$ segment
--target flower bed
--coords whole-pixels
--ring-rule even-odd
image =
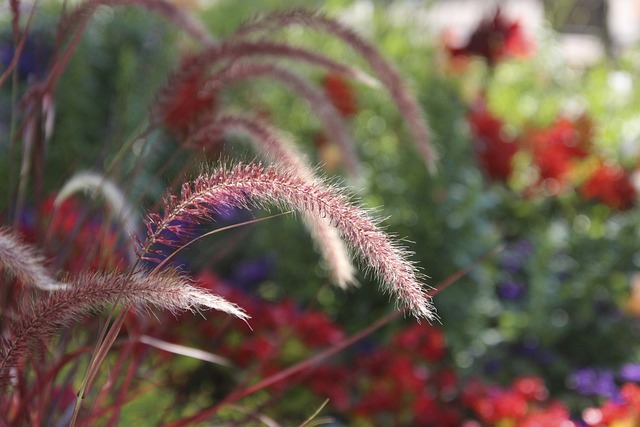
[[[206,421],[227,425],[294,423],[306,425],[622,426],[640,423],[638,232],[637,209],[638,126],[637,52],[630,51],[589,69],[570,68],[556,55],[553,32],[535,38],[499,10],[484,19],[466,41],[457,45],[399,35],[416,33],[413,24],[395,25],[388,10],[372,8],[367,36],[334,18],[352,4],[339,2],[318,13],[298,10],[269,11],[252,18],[244,5],[226,1],[195,13],[163,0],[106,2],[89,1],[63,11],[58,5],[9,2],[0,33],[0,173],[3,177],[0,265],[3,271],[0,419],[6,424],[117,425],[190,425]]]

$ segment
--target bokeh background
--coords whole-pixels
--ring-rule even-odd
[[[284,422],[303,420],[328,397],[322,420],[330,425],[564,425],[638,425],[640,418],[640,218],[638,207],[640,155],[640,2],[633,0],[494,1],[472,0],[409,1],[283,1],[240,2],[220,0],[207,2],[185,1],[179,4],[197,15],[217,38],[224,38],[251,16],[296,7],[318,9],[340,20],[376,45],[397,67],[425,110],[440,158],[437,175],[429,173],[415,151],[401,116],[384,91],[347,81],[333,82],[316,70],[308,74],[342,109],[363,165],[363,180],[354,183],[347,177],[339,150],[326,139],[309,107],[278,85],[259,80],[228,91],[216,103],[260,112],[289,133],[323,174],[338,178],[365,206],[374,209],[388,231],[403,238],[433,285],[499,249],[433,299],[442,323],[429,325],[407,318],[394,321],[280,389],[265,391],[242,405]],[[252,331],[224,320],[179,319],[163,328],[163,337],[221,354],[233,363],[233,369],[195,360],[174,360],[157,390],[132,403],[124,422],[170,415],[220,399],[250,374],[262,378],[362,330],[395,308],[373,280],[360,273],[358,287],[344,291],[333,286],[301,222],[281,217],[217,235],[181,255],[180,262],[206,285],[253,311]],[[42,194],[51,196],[75,170],[101,169],[146,117],[158,91],[181,56],[194,47],[165,22],[136,9],[104,7],[99,8],[55,94],[56,115],[47,149],[47,177]],[[0,91],[0,174],[11,176],[13,152],[8,138],[16,93],[47,74],[60,4],[45,1],[36,14],[14,83]],[[144,164],[126,190],[144,211],[159,197],[184,164],[205,157],[250,158],[254,155],[243,141],[226,141],[222,152],[202,154],[184,149],[169,132],[158,132]],[[282,38],[367,68],[341,41],[296,28],[282,30]],[[8,18],[1,18],[0,58],[6,67],[14,54]],[[222,226],[252,218],[251,212],[233,211],[216,220]],[[220,422],[244,422],[233,409],[220,412]],[[23,227],[28,233],[30,218],[26,210]],[[0,204],[11,199],[5,186]],[[172,407],[164,412],[153,410],[156,405]]]

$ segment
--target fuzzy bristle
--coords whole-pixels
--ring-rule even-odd
[[[200,128],[197,133],[191,138],[201,144],[208,139],[216,141],[219,134],[236,133],[248,137],[258,151],[271,162],[279,164],[303,181],[311,183],[316,179],[313,172],[302,155],[290,141],[274,128],[259,118],[246,115],[227,113],[218,116],[213,120]],[[328,266],[332,280],[335,284],[343,288],[355,283],[355,269],[351,263],[347,248],[336,229],[324,218],[313,212],[302,212],[304,222],[311,234]]]
[[[0,229],[0,266],[20,280],[23,284],[44,290],[50,291],[54,291],[66,288],[66,285],[60,283],[53,278],[47,271],[44,266],[44,259],[36,253],[32,247],[22,242],[20,238],[15,234],[6,229]]]
[[[171,245],[176,243],[162,237],[162,232],[170,228],[173,233],[179,235],[182,231],[174,224],[207,220],[219,209],[229,207],[241,207],[269,205],[302,213],[311,212],[326,219],[340,231],[341,236],[353,249],[364,263],[381,279],[384,289],[397,297],[403,306],[411,311],[417,318],[436,319],[436,314],[420,280],[420,273],[409,259],[409,255],[403,248],[381,229],[365,210],[353,205],[347,196],[335,188],[320,181],[308,182],[276,166],[265,167],[258,164],[239,164],[230,168],[223,166],[211,173],[203,174],[183,189],[180,199],[168,199],[164,216],[150,219],[149,229],[153,230],[139,253],[152,255],[153,246],[158,243]]]
[[[54,202],[54,206],[59,206],[67,199],[76,193],[84,193],[92,197],[100,194],[104,199],[109,208],[122,227],[126,239],[135,239],[139,232],[139,225],[134,214],[134,210],[124,193],[115,183],[108,178],[100,174],[94,172],[84,171],[73,175],[63,186],[58,193]],[[133,244],[133,240],[131,240],[127,248],[130,261],[134,261],[136,257]]]
[[[0,387],[8,384],[11,368],[15,367],[27,348],[30,342],[46,340],[61,328],[96,310],[111,304],[120,303],[140,309],[157,307],[174,312],[187,311],[218,310],[245,320],[249,317],[241,308],[220,297],[195,286],[183,275],[171,268],[152,273],[138,272],[133,274],[119,273],[89,273],[72,278],[67,288],[50,294],[29,304],[25,304],[8,328],[9,333],[0,351]]]
[[[381,54],[378,48],[338,21],[320,13],[294,9],[290,11],[272,13],[256,19],[239,28],[234,34],[235,37],[246,37],[258,31],[297,25],[317,30],[337,37],[357,52],[362,55],[381,82],[385,86],[407,124],[419,152],[430,171],[435,172],[438,155],[430,142],[431,138],[431,132],[426,122],[426,115],[420,105],[409,92],[406,87],[403,79],[395,68]]]

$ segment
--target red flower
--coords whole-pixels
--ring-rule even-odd
[[[640,386],[634,383],[625,383],[621,388],[620,395],[626,404],[635,410],[635,411],[640,412]]]
[[[433,415],[437,407],[437,403],[432,396],[423,393],[416,397],[413,403],[413,409],[414,417],[425,425],[429,422],[434,420],[435,417]]]
[[[313,369],[309,379],[309,386],[313,392],[321,396],[329,398],[333,407],[339,410],[344,411],[348,410],[350,403],[350,399],[348,386],[349,382],[349,377],[352,372],[348,368],[341,366],[337,367],[333,366],[321,365]]]
[[[299,318],[294,320],[295,324],[293,326],[296,333],[307,346],[314,347],[329,345],[336,343],[344,338],[344,332],[324,313],[317,311],[306,311]]]
[[[76,199],[67,199],[57,206],[54,205],[55,197],[50,195],[43,203],[41,207],[41,215],[48,223],[49,248],[54,252],[50,255],[64,260],[64,267],[67,271],[72,272],[104,270],[124,268],[126,257],[121,241],[116,228],[106,220],[102,214],[93,212]],[[36,231],[27,231],[27,234],[34,234]]]
[[[530,376],[526,377],[519,377],[514,382],[512,388],[528,400],[533,400],[542,401],[546,399],[549,393],[545,386],[543,380],[539,377]]]
[[[424,393],[416,397],[413,403],[412,408],[413,421],[411,425],[430,427],[456,427],[461,425],[461,417],[460,409],[450,404],[443,404],[433,399],[434,398]],[[410,424],[401,424],[405,426]]]
[[[551,403],[549,406],[543,409],[538,409],[534,410],[523,420],[516,425],[519,427],[537,427],[541,426],[550,427],[577,427],[577,425],[571,421],[569,412],[563,404],[557,403]]]
[[[593,199],[598,200],[614,209],[624,210],[630,208],[634,203],[636,195],[636,191],[631,182],[630,175],[619,166],[601,163],[582,186],[581,191],[582,196],[589,200]]]
[[[357,105],[354,90],[341,76],[334,74],[328,74],[323,79],[322,83],[325,93],[331,102],[344,117],[352,117],[357,111]]]
[[[417,393],[425,387],[425,381],[427,378],[427,372],[424,372],[415,365],[411,359],[398,355],[389,360],[386,374],[389,379],[389,383],[393,385],[394,389],[399,393]]]
[[[399,332],[394,338],[393,345],[399,349],[404,351],[413,356],[429,361],[435,362],[440,360],[446,355],[446,345],[444,335],[440,329],[420,324],[415,324]]]
[[[465,45],[461,47],[447,47],[453,57],[478,56],[485,58],[489,65],[495,65],[496,63],[509,57],[527,57],[533,52],[534,46],[533,42],[523,33],[520,23],[516,21],[512,22],[508,22],[503,16],[498,7],[493,17],[483,20],[472,34]]]
[[[389,389],[387,385],[381,382],[374,383],[371,391],[362,397],[359,403],[354,408],[354,413],[359,416],[364,417],[371,417],[384,412],[396,413],[400,412],[402,407],[401,396],[397,393]]]
[[[512,172],[512,161],[519,148],[518,142],[513,138],[508,137],[504,131],[504,125],[502,121],[489,112],[484,101],[479,101],[470,111],[467,118],[474,136],[475,149],[477,158],[482,168],[491,179],[504,182],[508,179]]]
[[[470,378],[465,385],[461,391],[461,400],[464,405],[471,408],[475,408],[479,401],[486,395],[492,392],[492,389],[477,378]]]
[[[485,402],[480,413],[481,417],[486,421],[490,423],[494,423],[500,420],[506,419],[517,420],[522,418],[527,414],[528,406],[526,399],[518,393],[509,390],[507,391],[502,391],[496,395],[491,397],[487,397],[488,402]]]
[[[458,383],[458,377],[455,370],[451,368],[444,368],[437,371],[433,374],[433,380],[435,384],[438,391],[438,395],[442,397],[445,401],[456,395],[457,391]]]
[[[530,132],[526,141],[532,151],[533,160],[538,168],[540,181],[553,180],[561,190],[566,184],[570,173],[576,161],[585,158],[588,154],[591,143],[593,128],[591,120],[585,115],[574,121],[563,118],[559,119],[547,128]]]
[[[273,342],[272,342],[267,338],[256,334],[255,336],[245,337],[238,347],[233,358],[234,362],[238,364],[238,366],[245,367],[249,366],[251,363],[262,362],[266,359],[271,357],[277,350]]]
[[[612,425],[617,421],[629,419],[632,415],[630,408],[623,404],[610,401],[606,401],[601,408],[588,408],[583,411],[582,416],[583,419],[588,426],[605,426]]]
[[[204,90],[205,77],[202,68],[198,67],[194,64],[189,69],[188,64],[190,59],[186,58],[184,63],[188,65],[182,69],[187,69],[187,73],[181,77],[176,79],[167,89],[160,99],[159,108],[160,119],[162,123],[169,131],[178,136],[182,136],[192,128],[203,117],[209,114],[212,114],[215,108],[215,95],[210,91]]]

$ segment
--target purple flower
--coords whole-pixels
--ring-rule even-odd
[[[250,209],[233,207],[230,206],[218,207],[214,216],[213,216],[215,223],[222,227],[247,221],[253,219],[252,213]]]
[[[618,388],[615,382],[613,371],[603,368],[583,368],[575,371],[570,375],[569,380],[570,387],[574,389],[579,394],[587,396],[599,396],[614,399],[618,394]]]
[[[522,239],[508,244],[504,251],[500,261],[500,264],[503,270],[513,273],[517,272],[522,269],[526,260],[533,252],[533,247],[532,243],[524,239]]]
[[[41,78],[44,74],[46,70],[53,51],[52,47],[48,41],[52,39],[43,34],[31,33],[26,40],[16,68],[19,78],[24,80],[31,76]],[[7,41],[6,39],[0,42],[0,63],[6,67],[12,62],[15,52],[15,47],[12,41]]]
[[[496,358],[492,358],[488,360],[487,360],[484,365],[484,370],[485,374],[492,376],[498,374],[503,368],[504,370],[504,360],[503,360]]]
[[[612,301],[603,299],[598,299],[593,302],[594,309],[596,313],[598,313],[599,317],[604,318],[610,322],[614,323],[622,321],[623,317],[623,313],[621,309],[616,305]]]
[[[520,342],[514,343],[511,348],[511,351],[514,356],[533,361],[537,363],[548,364],[554,362],[555,357],[554,353],[550,350],[541,346],[537,339],[526,339]]]
[[[262,256],[262,257],[242,262],[234,270],[231,277],[231,281],[241,287],[250,287],[266,280],[271,276],[275,263],[274,257],[270,256]]]
[[[497,289],[497,294],[499,298],[504,300],[511,301],[516,301],[521,299],[526,293],[526,289],[524,283],[517,281],[513,280],[509,280],[498,284]]]
[[[629,363],[624,365],[623,365],[619,372],[619,375],[622,380],[626,382],[640,382],[640,364],[636,363]]]

